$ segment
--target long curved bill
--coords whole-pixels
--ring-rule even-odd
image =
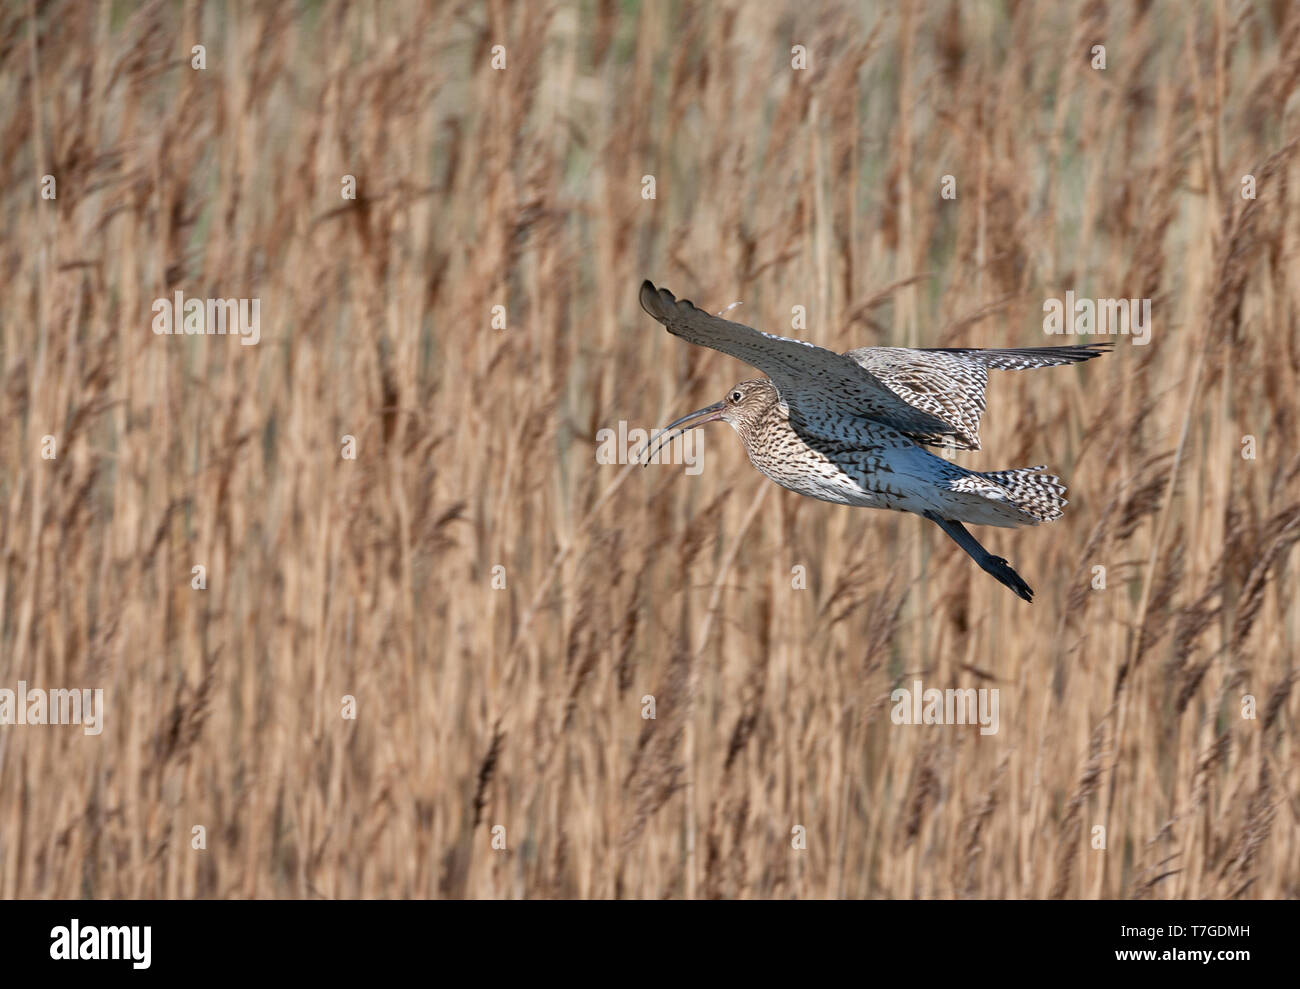
[[[656,452],[678,435],[712,421],[721,420],[725,407],[725,399],[675,420],[665,427],[642,449],[642,453],[653,444],[653,448],[646,455],[642,466],[648,466]]]

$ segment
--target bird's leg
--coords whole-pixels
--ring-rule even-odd
[[[960,522],[940,517],[937,513],[928,510],[924,516],[933,521],[988,573],[993,576],[1024,600],[1032,602],[1034,592],[1014,570],[1004,558],[994,556],[982,547],[979,543]]]

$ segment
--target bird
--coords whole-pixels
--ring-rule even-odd
[[[982,472],[967,469],[929,451],[926,447],[978,450],[988,371],[1028,369],[1085,362],[1112,349],[1113,342],[1008,349],[863,347],[839,354],[804,341],[769,334],[707,312],[646,279],[638,292],[642,308],[676,337],[735,357],[767,376],[738,382],[721,400],[678,419],[652,435],[655,451],[681,433],[715,421],[727,422],[738,435],[754,468],[779,485],[807,497],[838,504],[915,513],[933,522],[986,572],[1031,604],[1035,592],[1005,559],[991,554],[967,530],[964,524],[1015,527],[1041,524],[1060,518],[1066,505],[1064,484],[1044,466]]]

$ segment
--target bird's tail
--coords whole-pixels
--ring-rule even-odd
[[[949,483],[951,490],[977,496],[981,500],[962,519],[971,523],[1010,526],[1048,522],[1060,517],[1066,504],[1065,487],[1057,476],[1044,473],[1045,465],[990,472],[969,472]]]
[[[1035,467],[1021,468],[984,473],[984,476],[992,480],[1005,490],[1008,498],[1017,508],[1041,522],[1047,522],[1060,518],[1068,501],[1064,497],[1066,489],[1058,476],[1045,473],[1045,464]]]

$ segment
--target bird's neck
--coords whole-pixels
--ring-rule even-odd
[[[736,421],[733,425],[745,446],[751,460],[760,470],[775,436],[784,428],[788,429],[786,417],[776,401],[772,401],[757,415]]]

